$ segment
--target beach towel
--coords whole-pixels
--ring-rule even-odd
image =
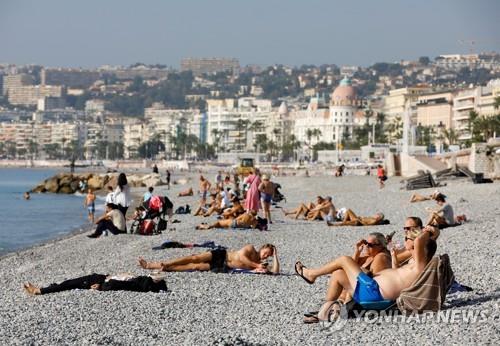
[[[397,300],[397,304],[400,311],[406,313],[430,311],[436,311],[440,310],[445,300],[447,294],[454,281],[454,275],[451,268],[448,255],[446,254],[434,258],[429,262],[424,270],[410,287],[403,290]]]
[[[196,247],[214,249],[225,249],[226,247],[219,245],[212,241],[208,241],[201,243],[182,243],[180,242],[167,240],[162,244],[159,246],[151,248],[154,250],[159,250],[171,248],[194,248]]]

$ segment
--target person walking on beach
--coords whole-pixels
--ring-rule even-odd
[[[120,173],[118,177],[117,186],[114,193],[114,201],[118,208],[122,213],[125,218],[126,214],[131,202],[130,192],[130,188],[125,173]]]
[[[167,168],[166,173],[166,181],[167,189],[170,190],[170,186],[171,174],[169,170]]]
[[[95,222],[97,226],[95,232],[87,236],[90,238],[97,238],[101,236],[103,232],[107,230],[115,235],[126,232],[126,221],[124,216],[118,209],[116,205],[112,204],[106,204],[106,213]]]
[[[379,164],[377,170],[377,177],[379,184],[379,188],[381,189],[385,187],[385,183],[384,183],[387,179],[386,173],[382,165]]]
[[[266,218],[270,224],[272,223],[271,218],[271,213],[270,211],[272,199],[274,191],[274,184],[270,180],[268,175],[264,174],[262,177],[262,181],[259,186],[258,189],[260,192],[262,202],[263,206],[264,218]]]
[[[87,206],[88,214],[88,220],[92,223],[94,223],[95,209],[95,205],[96,195],[93,193],[92,189],[88,189],[88,192],[85,198],[84,205],[86,208]]]
[[[227,272],[233,269],[253,270],[257,272],[279,274],[280,266],[276,247],[271,244],[265,244],[257,251],[253,245],[249,244],[239,250],[231,251],[221,248],[195,255],[188,256],[168,261],[152,262],[146,262],[143,258],[139,258],[139,265],[145,269],[153,269],[165,271],[204,271]],[[269,269],[263,261],[272,256],[274,261]]]
[[[260,173],[259,169],[255,169],[254,173],[250,175],[245,179],[245,183],[250,186],[246,194],[245,203],[245,208],[248,212],[253,211],[257,212],[261,209],[260,202],[260,194],[259,187],[261,183]]]

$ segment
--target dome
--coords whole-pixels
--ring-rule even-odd
[[[356,91],[352,84],[351,80],[349,78],[345,77],[340,83],[338,87],[335,89],[331,95],[331,102],[334,104],[349,104],[356,99]]]
[[[279,108],[278,113],[281,115],[288,115],[288,108],[286,104],[286,102],[282,102]]]

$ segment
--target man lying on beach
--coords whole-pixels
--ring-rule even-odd
[[[58,284],[52,284],[46,287],[39,288],[28,282],[24,286],[25,291],[29,294],[34,295],[40,295],[78,289],[90,289],[102,291],[116,291],[121,290],[125,291],[148,292],[153,292],[166,291],[167,287],[164,279],[147,276],[135,276],[128,274],[119,274],[114,276],[101,274],[93,274],[64,281]]]
[[[106,213],[102,216],[95,222],[97,226],[95,232],[87,236],[90,238],[98,238],[106,230],[110,231],[114,235],[126,232],[126,221],[124,216],[115,204],[109,203],[106,206]]]
[[[253,211],[249,211],[242,214],[235,218],[233,218],[218,220],[210,225],[206,223],[202,223],[196,226],[196,229],[201,230],[207,230],[217,228],[222,228],[245,229],[254,229],[267,230],[267,219],[261,219],[257,217],[257,212]]]
[[[342,291],[346,290],[357,303],[370,302],[380,302],[386,300],[394,300],[399,297],[402,290],[411,286],[423,271],[436,252],[437,245],[433,237],[437,229],[431,226],[426,226],[416,239],[405,238],[405,247],[411,254],[411,259],[407,264],[397,268],[384,269],[371,277],[364,273],[360,265],[352,257],[342,256],[320,268],[307,268],[300,262],[296,262],[296,272],[307,282],[311,284],[320,276],[327,274],[331,274],[329,285],[326,296],[326,301],[334,302],[338,300]],[[405,229],[413,230],[417,228],[414,218],[408,218],[405,222]]]
[[[411,198],[410,199],[410,203],[421,202],[423,201],[434,200],[437,195],[441,193],[437,190],[431,194],[427,196],[416,193],[412,194]]]
[[[452,206],[448,203],[446,203],[446,197],[443,193],[438,193],[434,198],[438,206],[437,208],[425,208],[431,214],[426,224],[435,226],[439,228],[443,228],[455,226],[459,225],[466,221],[467,219],[465,215],[459,215],[455,218],[454,213]]]
[[[265,244],[257,251],[253,245],[249,244],[236,251],[231,251],[224,249],[216,249],[198,254],[184,257],[168,261],[154,262],[146,262],[143,258],[139,258],[139,265],[145,269],[149,269],[167,271],[203,271],[226,272],[232,269],[236,269],[251,270],[257,272],[278,274],[280,269],[276,246],[269,244]],[[264,262],[267,258],[273,256],[273,262],[270,268]]]
[[[301,203],[300,206],[290,211],[285,211],[287,210],[283,209],[282,210],[285,216],[288,216],[293,215],[293,218],[298,219],[299,216],[304,215],[304,217],[307,217],[308,213],[318,205],[320,205],[326,200],[322,197],[317,195],[316,200],[316,205],[313,201],[308,204]]]
[[[188,190],[182,191],[178,193],[178,197],[182,197],[193,196],[194,194],[192,187],[191,186]]]
[[[343,221],[334,223],[327,221],[327,226],[371,226],[376,225],[387,224],[390,222],[384,219],[384,214],[379,212],[372,216],[366,217],[358,216],[350,209],[345,210],[345,215]]]

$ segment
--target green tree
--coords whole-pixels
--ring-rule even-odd
[[[500,96],[498,96],[494,98],[494,109],[496,110],[500,109]]]
[[[257,134],[256,139],[255,137],[254,145],[255,151],[260,152],[267,152],[268,148],[268,139],[266,134]]]

